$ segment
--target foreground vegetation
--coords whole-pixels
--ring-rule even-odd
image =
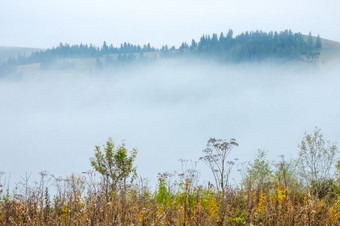
[[[137,155],[137,150],[127,150],[124,143],[116,147],[110,138],[103,147],[96,146],[94,156],[90,162],[94,170],[77,175],[73,174],[63,179],[41,172],[41,181],[30,186],[29,175],[22,179],[13,193],[5,190],[5,186],[1,186],[0,221],[1,225],[244,225],[335,225],[340,223],[340,160],[335,161],[338,150],[336,145],[325,140],[320,130],[316,128],[313,133],[305,135],[299,146],[300,150],[299,159],[287,161],[283,156],[279,161],[274,163],[267,160],[265,151],[259,150],[253,161],[240,165],[242,179],[238,185],[231,185],[229,181],[230,174],[238,164],[229,160],[229,153],[239,145],[235,140],[210,139],[201,159],[210,169],[215,180],[215,184],[200,185],[195,163],[189,168],[182,159],[183,169],[179,174],[159,173],[157,188],[151,191],[144,179],[137,179],[136,168],[133,163]]]

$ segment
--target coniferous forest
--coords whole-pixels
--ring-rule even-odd
[[[124,43],[117,47],[112,44],[108,45],[105,41],[101,47],[99,47],[89,44],[72,45],[60,43],[59,46],[48,49],[35,52],[28,56],[20,56],[16,58],[10,58],[0,65],[0,74],[14,73],[17,66],[30,64],[41,63],[41,69],[72,69],[73,65],[64,59],[77,58],[96,58],[96,69],[108,68],[134,62],[139,62],[144,63],[162,58],[175,58],[186,57],[199,58],[205,60],[214,60],[221,63],[233,63],[252,62],[275,61],[283,62],[292,61],[300,61],[317,62],[320,54],[320,49],[322,48],[320,36],[314,37],[310,34],[307,36],[300,33],[294,33],[290,30],[278,32],[265,32],[259,31],[242,33],[234,37],[232,29],[226,33],[207,35],[203,35],[199,41],[192,40],[191,43],[183,42],[177,49],[175,46],[169,47],[165,45],[158,49],[148,44],[141,46],[128,43]]]

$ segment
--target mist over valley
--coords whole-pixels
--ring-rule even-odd
[[[303,63],[293,64],[258,63],[222,64],[213,61],[166,59],[144,65],[133,64],[112,70],[90,71],[82,71],[72,70],[28,71],[16,77],[5,77],[0,80],[1,125],[0,132],[0,150],[7,160],[2,162],[2,167],[14,177],[29,172],[37,172],[44,170],[61,176],[75,172],[89,171],[89,158],[93,155],[94,145],[104,144],[108,137],[112,137],[117,146],[124,139],[129,147],[136,147],[139,151],[136,163],[140,176],[149,178],[152,183],[156,183],[157,173],[179,170],[180,166],[178,159],[189,159],[196,160],[203,155],[202,151],[210,137],[225,138],[235,138],[240,145],[231,154],[230,159],[238,158],[241,162],[251,160],[259,148],[267,150],[269,159],[278,160],[280,155],[288,157],[297,157],[299,143],[305,131],[312,131],[316,125],[333,141],[338,141],[337,132],[339,126],[338,117],[340,110],[337,98],[339,94],[339,65],[329,63],[316,65]],[[209,171],[201,162],[199,166],[204,181],[209,177]]]

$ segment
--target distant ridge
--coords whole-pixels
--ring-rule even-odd
[[[84,70],[89,71],[115,68],[132,63],[144,64],[150,62],[160,59],[164,59],[175,58],[182,59],[186,57],[190,57],[194,59],[211,60],[222,63],[263,62],[278,62],[282,63],[295,62],[302,62],[316,64],[322,64],[340,59],[340,42],[330,40],[312,36],[312,34],[306,35],[299,33],[294,33],[290,30],[278,32],[265,32],[259,31],[242,33],[234,37],[231,29],[227,33],[204,35],[197,41],[193,39],[191,43],[184,42],[177,48],[174,46],[169,47],[165,45],[160,49],[152,47],[149,43],[142,46],[128,43],[123,43],[119,46],[114,46],[105,42],[101,48],[91,44],[70,45],[66,43],[60,43],[59,46],[48,49],[0,46],[0,75],[15,73],[22,73],[28,70]]]
[[[18,57],[20,55],[24,55],[28,56],[29,55],[33,52],[35,52],[40,50],[42,50],[38,48],[20,47],[19,47],[1,46],[0,47],[0,62],[3,61],[4,61],[11,57],[14,58]]]
[[[340,42],[323,38],[321,38],[322,46],[322,48],[320,52],[320,61],[324,63],[325,61],[332,60],[332,58],[336,58],[340,57]],[[17,56],[23,55],[27,56],[37,51],[43,50],[43,48],[20,47],[10,46],[0,46],[0,62],[4,61],[11,57],[14,58],[19,57]]]

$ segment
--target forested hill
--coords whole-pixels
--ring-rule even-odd
[[[272,59],[277,60],[289,61],[293,60],[306,61],[317,61],[322,47],[320,36],[314,37],[310,34],[307,36],[287,30],[280,32],[265,32],[259,31],[243,33],[234,37],[232,29],[225,33],[209,35],[203,35],[199,41],[193,40],[189,44],[184,42],[179,48],[164,46],[158,50],[149,44],[143,46],[135,45],[128,43],[121,44],[118,48],[104,42],[100,48],[93,45],[82,44],[78,45],[61,44],[57,47],[45,50],[37,51],[28,56],[21,56],[9,59],[0,66],[0,73],[2,74],[14,71],[18,65],[25,65],[29,64],[40,63],[40,67],[47,69],[51,66],[57,63],[58,67],[67,68],[74,66],[73,64],[67,61],[67,59],[82,58],[92,58],[96,59],[96,67],[99,68],[137,61],[144,61],[152,59],[165,58],[171,58],[187,56],[214,59],[221,62],[231,63],[248,62],[259,62]],[[64,63],[59,63],[62,58]]]
[[[294,33],[287,30],[279,33],[275,32],[264,33],[260,31],[243,33],[233,38],[233,33],[231,29],[225,36],[222,32],[218,37],[216,33],[211,36],[202,36],[197,44],[194,39],[190,46],[185,43],[183,43],[179,49],[180,53],[198,55],[208,55],[216,58],[222,61],[242,62],[247,61],[260,61],[272,58],[290,60],[296,60],[317,59],[320,53],[321,45],[321,40],[318,35],[314,42],[314,39],[311,34],[306,38],[300,33]]]

